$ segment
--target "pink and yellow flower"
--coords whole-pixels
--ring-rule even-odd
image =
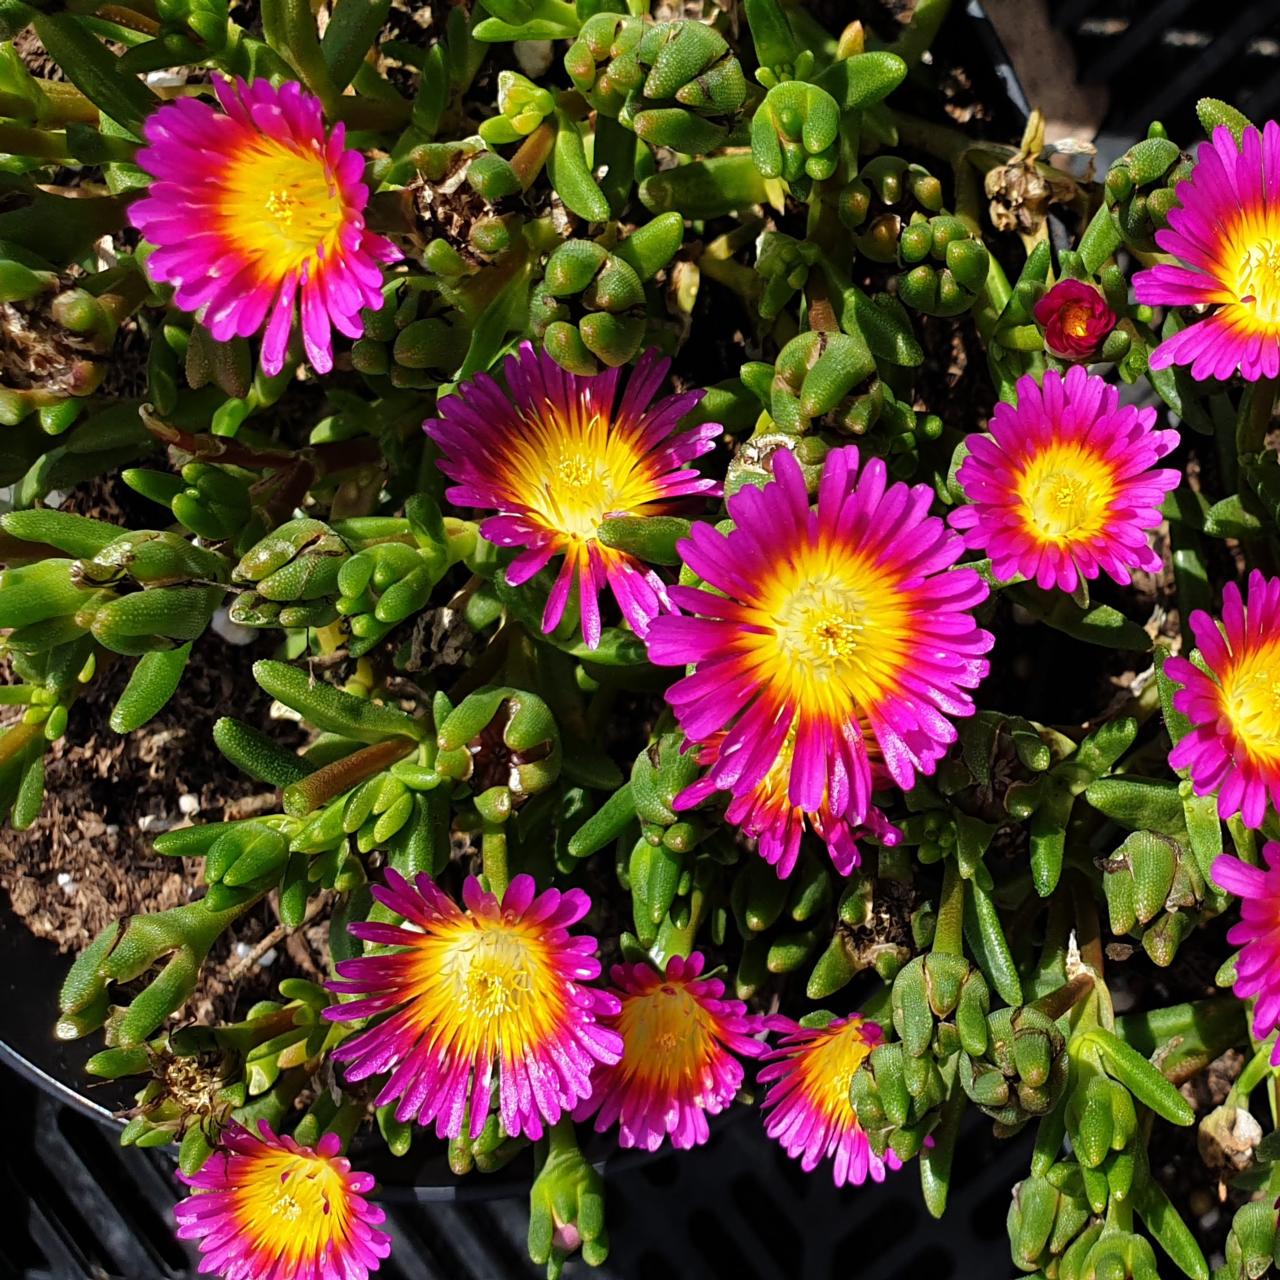
[[[868,725],[890,779],[906,790],[920,773],[930,774],[957,734],[949,717],[973,714],[970,690],[985,676],[992,637],[978,627],[970,611],[988,592],[974,570],[950,568],[962,553],[962,541],[928,512],[933,491],[926,485],[889,484],[884,461],[872,458],[859,475],[859,451],[851,447],[831,451],[826,460],[815,509],[811,508],[802,469],[790,451],[773,453],[774,481],[762,488],[745,487],[727,501],[735,527],[727,536],[700,522],[679,548],[686,565],[716,591],[671,587],[672,602],[696,616],[663,615],[652,622],[647,642],[652,662],[696,669],[668,689],[667,698],[688,738],[700,743],[726,731],[708,777],[713,787],[746,797],[768,778],[793,737],[786,792],[790,805],[807,814],[837,814],[855,826],[871,822],[872,758],[862,725]]]
[[[796,867],[802,839],[808,829],[825,843],[834,868],[841,876],[848,876],[860,862],[859,841],[865,837],[890,847],[899,843],[903,835],[874,803],[869,806],[863,822],[854,824],[825,804],[816,812],[807,812],[791,803],[787,792],[794,756],[795,736],[789,733],[767,775],[749,791],[731,798],[725,812],[726,820],[757,841],[757,851],[765,861],[774,866],[780,879],[786,879]],[[676,797],[673,807],[678,810],[692,809],[710,798],[718,790],[712,773],[697,780]],[[887,781],[876,741],[863,731],[875,785]],[[725,734],[719,733],[700,749],[699,762],[706,767],[716,765]]]
[[[1035,321],[1045,330],[1045,347],[1053,354],[1065,359],[1086,360],[1095,354],[1105,338],[1115,326],[1116,316],[1097,289],[1079,280],[1064,279],[1052,287],[1034,306]]]
[[[1217,792],[1219,813],[1224,820],[1240,812],[1246,827],[1261,827],[1269,800],[1280,810],[1280,578],[1266,578],[1256,570],[1249,575],[1247,606],[1235,582],[1224,587],[1221,626],[1200,609],[1190,614],[1189,623],[1205,670],[1183,657],[1168,658],[1163,669],[1168,677],[1184,686],[1173,694],[1173,707],[1187,717],[1192,727],[1170,752],[1169,762],[1174,769],[1188,771],[1197,796]]]
[[[1151,305],[1214,308],[1165,341],[1151,353],[1150,367],[1157,370],[1173,365],[1188,365],[1194,379],[1225,379],[1238,370],[1249,381],[1280,375],[1280,125],[1268,120],[1262,133],[1250,125],[1237,142],[1230,129],[1220,125],[1200,148],[1192,176],[1175,189],[1179,204],[1169,211],[1168,228],[1155,232],[1159,247],[1186,265],[1162,263],[1133,275],[1136,300]]]
[[[613,966],[609,975],[620,1001],[620,1012],[604,1020],[622,1037],[623,1053],[617,1064],[596,1068],[591,1096],[574,1114],[581,1121],[594,1115],[597,1133],[618,1123],[620,1146],[656,1150],[668,1136],[675,1147],[687,1149],[708,1141],[708,1116],[720,1113],[732,1103],[743,1080],[743,1066],[736,1056],[759,1057],[767,1046],[754,1036],[759,1020],[748,1016],[743,1002],[724,998],[724,984],[718,979],[703,979],[704,957],[696,951],[686,959],[672,955],[663,974],[646,962]]]
[[[1242,999],[1254,998],[1254,1036],[1263,1041],[1280,1027],[1280,844],[1268,841],[1262,849],[1265,867],[1254,867],[1233,856],[1223,855],[1215,859],[1212,870],[1213,879],[1222,888],[1240,898],[1240,921],[1228,931],[1228,942],[1242,948],[1236,960],[1235,994]],[[1280,1040],[1270,1054],[1272,1065],[1280,1065]]]
[[[381,307],[382,265],[402,257],[389,241],[367,230],[363,214],[370,193],[363,181],[364,157],[344,145],[345,127],[340,123],[326,133],[318,100],[292,81],[275,88],[266,79],[249,84],[215,78],[214,88],[223,110],[196,98],[180,98],[155,110],[143,127],[147,145],[138,152],[137,163],[154,178],[147,195],[129,208],[130,220],[155,247],[146,263],[153,280],[175,284],[174,303],[183,310],[200,313],[211,334],[220,341],[254,335],[266,324],[260,362],[269,375],[282,369],[297,304],[300,309],[304,351],[317,372],[328,372],[333,364],[331,329],[356,339],[364,332],[360,309]]]
[[[526,342],[504,362],[507,390],[483,373],[438,403],[441,416],[423,425],[441,449],[440,470],[457,483],[445,494],[455,505],[498,510],[480,525],[483,536],[499,546],[525,548],[505,570],[512,586],[528,581],[557,555],[564,557],[544,610],[543,629],[551,632],[561,621],[572,586],[577,585],[583,635],[589,648],[598,646],[601,630],[599,595],[607,584],[636,634],[644,635],[652,618],[669,605],[663,580],[629,554],[602,544],[599,529],[607,518],[670,514],[683,501],[717,493],[717,484],[686,465],[711,449],[722,428],[713,422],[680,432],[677,424],[701,400],[701,390],[654,399],[671,363],[650,350],[639,360],[618,400],[622,374],[618,368],[596,375],[569,374]]]
[[[622,1039],[601,1020],[618,1011],[617,999],[588,985],[601,974],[594,937],[570,935],[569,928],[587,913],[591,900],[580,889],[536,891],[531,876],[514,876],[500,902],[472,876],[464,883],[462,910],[423,873],[413,885],[388,868],[385,886],[373,886],[374,897],[406,921],[404,925],[362,921],[348,926],[355,938],[398,949],[339,962],[331,990],[358,997],[325,1010],[330,1020],[349,1021],[388,1014],[334,1051],[350,1083],[389,1071],[376,1100],[379,1106],[398,1098],[397,1118],[434,1124],[439,1137],[478,1136],[486,1122],[496,1073],[501,1121],[507,1135],[536,1137],[589,1094],[591,1073],[598,1063],[613,1064],[622,1055]]]
[[[235,1124],[222,1133],[218,1147],[195,1175],[177,1175],[195,1192],[175,1206],[179,1239],[198,1241],[201,1273],[217,1273],[226,1280],[365,1280],[390,1253],[391,1238],[378,1227],[386,1215],[364,1198],[375,1184],[372,1175],[353,1172],[335,1134],[325,1134],[314,1149],[275,1134],[263,1120],[256,1135]]]
[[[1134,568],[1157,572],[1162,564],[1146,535],[1162,521],[1159,508],[1166,492],[1178,486],[1180,472],[1152,465],[1178,445],[1176,431],[1154,431],[1155,409],[1119,406],[1117,390],[1077,364],[1063,378],[1055,371],[1045,372],[1043,389],[1030,375],[1017,380],[1017,406],[998,403],[989,425],[991,438],[972,434],[968,439],[969,453],[955,474],[970,503],[952,512],[950,524],[964,532],[966,545],[989,553],[995,577],[1005,579],[1021,574],[1045,588],[1075,589],[1080,578],[1094,579],[1103,571],[1119,583],[1129,583]]]
[[[757,1079],[769,1086],[763,1101],[767,1135],[779,1141],[789,1156],[800,1159],[803,1171],[810,1172],[824,1159],[834,1159],[833,1176],[836,1186],[884,1180],[886,1169],[899,1169],[902,1163],[890,1148],[882,1158],[874,1153],[850,1097],[851,1083],[874,1047],[884,1039],[880,1026],[856,1013],[833,1021],[819,1029],[807,1029],[792,1023],[775,1049],[767,1055]]]

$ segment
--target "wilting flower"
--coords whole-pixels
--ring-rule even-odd
[[[1116,316],[1097,289],[1079,280],[1065,279],[1053,286],[1034,306],[1035,321],[1045,330],[1045,346],[1051,353],[1064,359],[1083,360],[1095,354],[1104,339],[1115,326]]]
[[[373,886],[374,897],[406,920],[404,926],[374,922],[352,923],[349,932],[365,941],[401,949],[339,962],[331,990],[361,997],[326,1009],[330,1020],[349,1021],[391,1013],[336,1049],[333,1057],[349,1063],[344,1075],[350,1083],[390,1071],[377,1097],[377,1106],[398,1098],[397,1118],[434,1124],[439,1137],[478,1136],[485,1125],[496,1073],[503,1130],[535,1138],[590,1093],[590,1074],[597,1063],[616,1063],[622,1051],[622,1039],[599,1019],[618,1010],[617,999],[586,984],[601,974],[594,937],[570,935],[568,929],[587,913],[591,901],[581,889],[547,890],[535,896],[535,883],[528,874],[513,877],[501,902],[472,876],[463,885],[463,911],[423,873],[413,885],[389,868],[385,886]]]
[[[298,302],[306,357],[319,373],[333,366],[331,327],[354,339],[363,333],[360,309],[381,306],[382,265],[402,257],[390,242],[366,229],[363,213],[370,194],[363,182],[363,156],[344,147],[345,127],[340,123],[326,134],[319,101],[291,81],[275,88],[266,80],[232,82],[215,77],[214,88],[224,111],[196,98],[180,98],[157,109],[143,126],[147,145],[137,153],[137,163],[154,177],[147,195],[129,208],[129,219],[156,248],[146,262],[152,278],[175,285],[174,302],[185,311],[202,312],[202,321],[217,340],[254,335],[266,324],[261,366],[270,375],[281,370]]]
[[[1153,469],[1153,464],[1178,446],[1176,431],[1154,431],[1155,409],[1119,406],[1117,390],[1077,365],[1062,378],[1056,371],[1045,372],[1043,389],[1029,376],[1017,380],[1017,406],[998,403],[989,425],[991,439],[975,434],[968,438],[969,453],[955,474],[970,503],[952,512],[951,525],[965,531],[966,546],[987,550],[998,579],[1022,574],[1046,588],[1076,589],[1079,578],[1094,579],[1103,571],[1119,583],[1129,583],[1134,568],[1158,572],[1161,562],[1146,536],[1162,519],[1158,509],[1167,491],[1176,487],[1181,474],[1175,469]]]
[[[856,825],[870,821],[873,768],[862,724],[868,725],[892,781],[906,790],[919,772],[929,774],[958,734],[948,717],[973,714],[969,690],[984,678],[992,637],[977,626],[969,610],[984,599],[988,589],[972,569],[948,570],[962,552],[962,541],[928,513],[932,492],[927,485],[888,484],[884,461],[872,458],[859,476],[858,450],[851,447],[831,451],[826,460],[816,508],[811,510],[801,467],[788,450],[773,453],[774,481],[762,488],[745,487],[727,501],[736,528],[726,535],[698,522],[679,550],[690,569],[721,594],[679,586],[669,589],[674,604],[700,617],[664,615],[650,625],[649,657],[659,664],[697,667],[668,690],[667,697],[688,737],[698,743],[727,730],[708,776],[714,787],[745,797],[767,779],[794,734],[787,787],[788,802],[805,813],[836,813]]]
[[[197,1173],[177,1175],[196,1192],[175,1206],[178,1238],[199,1241],[201,1273],[216,1272],[227,1280],[364,1280],[390,1252],[391,1238],[377,1226],[386,1215],[363,1198],[375,1184],[371,1174],[353,1173],[335,1134],[325,1134],[315,1148],[300,1145],[289,1136],[278,1136],[261,1120],[258,1136],[235,1124],[222,1132],[218,1147]]]
[[[549,632],[560,623],[572,585],[577,584],[583,635],[589,647],[597,646],[601,632],[599,595],[607,583],[632,628],[641,636],[667,601],[665,584],[629,554],[603,545],[598,538],[600,523],[611,517],[669,514],[678,500],[717,493],[718,485],[685,465],[711,449],[721,425],[711,423],[677,433],[678,422],[701,400],[701,390],[654,399],[671,363],[650,350],[638,361],[618,402],[621,371],[615,368],[597,375],[571,375],[526,342],[504,364],[508,392],[483,373],[438,403],[441,416],[423,425],[441,448],[440,468],[457,483],[445,495],[456,505],[498,510],[480,526],[483,537],[500,546],[525,548],[505,570],[512,586],[527,582],[557,554],[565,557],[545,607],[543,629]]]
[[[1240,897],[1240,921],[1227,932],[1228,942],[1242,947],[1236,962],[1235,994],[1242,999],[1256,997],[1254,1012],[1254,1034],[1260,1041],[1271,1035],[1280,1025],[1280,844],[1268,841],[1262,849],[1266,869],[1250,866],[1233,856],[1223,855],[1215,859],[1212,870],[1213,879],[1222,888]],[[1270,1054],[1272,1065],[1280,1065],[1280,1040]]]
[[[1175,770],[1188,770],[1196,795],[1218,793],[1218,812],[1224,820],[1239,812],[1246,826],[1257,829],[1263,823],[1268,799],[1280,809],[1280,578],[1265,578],[1256,570],[1249,575],[1247,607],[1235,582],[1224,587],[1221,626],[1202,610],[1191,612],[1189,623],[1206,672],[1185,658],[1168,658],[1163,671],[1184,687],[1173,693],[1173,706],[1190,720],[1192,728],[1173,748],[1168,761]]]
[[[787,737],[766,776],[749,791],[731,798],[725,812],[726,820],[757,841],[757,851],[785,880],[795,868],[803,836],[808,828],[825,843],[835,869],[841,876],[848,876],[860,862],[859,839],[867,837],[890,847],[900,842],[902,834],[873,803],[861,823],[854,824],[825,804],[816,812],[807,812],[790,803],[788,787],[794,756],[795,734]],[[693,808],[710,798],[718,788],[711,773],[697,780],[677,796],[673,807],[678,810]],[[875,786],[887,779],[875,740],[864,734]],[[725,734],[719,733],[700,749],[699,764],[715,766]]]
[[[873,1048],[884,1039],[880,1026],[855,1013],[817,1029],[806,1029],[792,1023],[774,1050],[768,1054],[757,1079],[769,1086],[763,1102],[767,1135],[778,1140],[789,1156],[800,1159],[803,1170],[810,1173],[821,1160],[834,1158],[833,1178],[836,1185],[862,1184],[869,1175],[876,1183],[884,1180],[886,1169],[899,1169],[902,1163],[890,1148],[882,1157],[875,1155],[850,1098],[851,1082]],[[775,1017],[774,1024],[786,1021]]]
[[[767,1046],[753,1036],[758,1020],[749,1017],[743,1002],[725,998],[721,980],[701,978],[705,958],[696,951],[686,959],[672,955],[663,974],[646,962],[613,966],[609,974],[622,1004],[619,1013],[604,1020],[621,1034],[624,1054],[616,1064],[597,1068],[590,1098],[576,1110],[575,1120],[595,1116],[595,1130],[602,1132],[618,1122],[620,1146],[654,1150],[669,1136],[675,1147],[687,1149],[708,1141],[707,1116],[718,1114],[732,1103],[743,1080],[743,1066],[734,1055],[758,1058]]]
[[[1252,125],[1244,130],[1239,143],[1228,128],[1220,125],[1200,148],[1191,178],[1176,187],[1179,206],[1169,210],[1168,228],[1155,232],[1157,245],[1187,265],[1159,264],[1134,275],[1135,296],[1141,304],[1215,307],[1213,311],[1166,340],[1150,354],[1150,367],[1157,370],[1173,365],[1190,365],[1194,379],[1226,378],[1238,370],[1249,381],[1280,374],[1280,125],[1268,120],[1261,135]]]

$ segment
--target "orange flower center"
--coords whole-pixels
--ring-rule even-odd
[[[804,1050],[799,1069],[807,1094],[828,1120],[845,1130],[858,1124],[857,1113],[850,1096],[852,1081],[873,1048],[863,1034],[864,1019],[854,1018],[833,1031],[827,1031]]]
[[[244,144],[231,159],[219,181],[219,212],[223,230],[247,256],[261,260],[277,276],[299,268],[320,254],[329,257],[334,251],[347,212],[335,178],[321,152],[304,152],[272,138],[259,136]]]
[[[293,1261],[326,1255],[332,1241],[346,1238],[349,1226],[348,1188],[343,1175],[330,1159],[323,1156],[266,1148],[235,1162],[239,1175],[231,1191],[238,1223],[254,1247],[270,1257],[287,1257]]]
[[[1091,317],[1088,307],[1080,303],[1073,303],[1068,305],[1063,309],[1062,318],[1063,329],[1069,336],[1080,339],[1087,337],[1089,332]]]
[[[892,573],[856,548],[823,540],[816,546],[802,547],[790,558],[779,556],[761,585],[757,604],[748,611],[748,621],[760,630],[744,633],[743,642],[749,649],[759,674],[802,713],[845,722],[857,708],[870,708],[894,688],[903,650],[910,633],[911,603]]]
[[[662,1093],[677,1085],[700,1081],[706,1062],[714,1049],[713,1020],[710,1014],[683,984],[665,983],[649,991],[626,997],[616,1027],[624,1042],[624,1055],[621,1069],[629,1076],[638,1076]]]
[[[1280,763],[1280,641],[1274,641],[1239,654],[1222,674],[1219,698],[1222,712],[1230,723],[1240,744],[1251,757]]]
[[[515,1058],[542,1044],[556,1032],[564,1013],[565,992],[554,971],[549,950],[534,925],[468,916],[437,925],[408,948],[404,986],[415,1024],[441,1046],[449,1045],[460,1057],[471,1058],[482,1052]]]

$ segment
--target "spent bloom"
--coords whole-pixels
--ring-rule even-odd
[[[256,1135],[236,1124],[223,1131],[216,1150],[195,1175],[178,1175],[194,1192],[175,1207],[179,1238],[197,1241],[202,1256],[199,1271],[217,1273],[227,1280],[364,1280],[390,1252],[391,1238],[378,1227],[385,1213],[364,1198],[375,1184],[372,1175],[352,1172],[335,1134],[325,1134],[314,1148],[300,1145],[290,1136],[277,1136],[263,1120]]]
[[[1080,578],[1095,579],[1103,571],[1119,583],[1129,583],[1134,568],[1157,572],[1161,563],[1146,534],[1161,523],[1159,508],[1166,492],[1178,486],[1179,470],[1152,466],[1178,445],[1177,432],[1153,430],[1155,409],[1118,405],[1118,391],[1077,364],[1063,378],[1055,371],[1046,371],[1042,388],[1030,375],[1017,380],[1017,405],[997,404],[989,425],[991,439],[975,434],[968,438],[969,453],[955,475],[970,502],[951,513],[951,524],[964,532],[966,546],[986,550],[998,579],[1022,574],[1044,588],[1075,589]]]
[[[671,363],[650,350],[640,360],[622,388],[622,370],[614,369],[595,375],[571,374],[526,342],[504,364],[507,391],[487,374],[480,374],[438,403],[441,417],[425,422],[425,429],[441,448],[440,470],[457,483],[445,495],[456,505],[498,511],[480,524],[483,537],[500,546],[523,548],[505,572],[512,586],[526,582],[558,555],[564,557],[545,607],[542,627],[549,632],[560,623],[571,590],[576,582],[584,640],[594,649],[601,635],[599,596],[607,584],[632,628],[643,636],[652,618],[668,604],[663,581],[629,554],[603,545],[598,536],[601,523],[610,517],[658,515],[671,512],[683,500],[718,493],[718,485],[686,464],[713,448],[719,423],[678,432],[679,421],[698,403],[703,392],[691,391],[654,400]]]
[[[1242,947],[1236,961],[1235,994],[1242,999],[1256,997],[1254,1012],[1254,1036],[1262,1041],[1280,1027],[1280,844],[1269,841],[1263,847],[1264,868],[1254,867],[1233,856],[1223,855],[1215,859],[1212,870],[1213,879],[1219,886],[1240,898],[1240,921],[1229,930],[1227,937],[1230,944]],[[1272,1065],[1280,1065],[1280,1040],[1270,1054]]]
[[[292,81],[275,88],[265,79],[252,84],[215,78],[214,88],[223,111],[197,98],[182,98],[158,108],[143,126],[147,145],[138,152],[137,163],[154,178],[145,197],[130,206],[129,219],[155,247],[146,264],[154,280],[175,284],[174,303],[183,310],[201,313],[203,323],[217,340],[252,336],[266,324],[261,361],[268,375],[281,370],[298,304],[306,357],[319,373],[333,368],[332,328],[353,339],[364,332],[360,309],[381,306],[382,265],[402,256],[389,241],[365,229],[364,210],[370,193],[363,182],[364,157],[344,146],[345,126],[340,123],[326,133],[319,101]]]
[[[725,812],[726,820],[757,841],[757,852],[785,880],[795,868],[804,834],[809,829],[825,844],[836,872],[845,877],[860,863],[859,841],[866,836],[888,847],[899,843],[903,835],[874,803],[869,805],[862,821],[856,825],[824,803],[817,812],[808,812],[789,801],[788,786],[794,757],[795,735],[789,733],[766,776],[749,790],[731,798]],[[678,794],[673,807],[678,810],[693,808],[710,798],[717,789],[713,770]],[[887,780],[875,741],[864,727],[864,738],[875,785]],[[720,732],[700,748],[699,763],[707,767],[716,765],[725,735]]]
[[[695,616],[663,615],[653,621],[647,641],[652,662],[696,669],[670,687],[666,696],[688,738],[699,743],[725,731],[708,779],[714,787],[744,797],[767,779],[792,738],[787,798],[801,812],[838,814],[857,826],[869,821],[875,779],[864,721],[891,781],[907,790],[918,773],[929,774],[958,734],[948,717],[973,714],[969,693],[985,676],[992,637],[978,627],[969,611],[986,597],[987,588],[972,569],[949,570],[962,552],[962,541],[928,512],[933,491],[926,485],[889,484],[884,461],[872,458],[861,471],[855,446],[828,454],[815,508],[811,508],[801,467],[788,450],[773,453],[774,481],[761,488],[745,487],[727,501],[734,528],[727,536],[700,522],[679,548],[686,565],[717,592],[678,586],[669,589],[674,604]]]
[[[591,1096],[575,1113],[575,1120],[595,1116],[595,1129],[601,1133],[617,1122],[620,1146],[656,1150],[668,1136],[675,1147],[687,1149],[708,1141],[707,1116],[720,1113],[732,1103],[743,1081],[743,1066],[736,1056],[759,1057],[767,1047],[754,1036],[758,1020],[748,1016],[743,1002],[724,998],[724,983],[718,979],[701,978],[705,958],[696,951],[686,959],[672,955],[663,974],[646,962],[614,966],[609,973],[621,1006],[618,1013],[603,1020],[621,1035],[624,1053],[616,1064],[596,1068]]]
[[[1269,800],[1280,809],[1280,578],[1266,578],[1256,570],[1249,575],[1247,605],[1235,582],[1224,587],[1221,625],[1200,609],[1191,613],[1189,622],[1204,668],[1182,657],[1168,658],[1163,669],[1170,679],[1183,686],[1173,694],[1173,706],[1191,721],[1191,728],[1172,750],[1169,759],[1172,768],[1188,771],[1197,796],[1217,792],[1219,814],[1224,820],[1240,812],[1246,827],[1261,827]]]
[[[1116,316],[1097,289],[1079,280],[1065,279],[1054,285],[1034,306],[1035,321],[1045,330],[1045,346],[1051,353],[1064,359],[1086,360],[1096,353],[1102,342],[1115,326]]]
[[[1150,354],[1150,368],[1157,370],[1173,365],[1188,365],[1194,379],[1227,378],[1238,370],[1246,379],[1275,378],[1280,371],[1280,125],[1268,120],[1262,133],[1250,125],[1237,141],[1229,129],[1220,125],[1200,148],[1190,180],[1177,184],[1178,205],[1168,212],[1168,228],[1155,232],[1158,245],[1186,265],[1162,263],[1133,275],[1135,297],[1143,304],[1213,308],[1165,341]]]
[[[530,875],[514,876],[500,901],[470,876],[463,886],[464,911],[422,873],[413,885],[389,868],[385,886],[373,886],[374,897],[404,919],[405,925],[361,921],[348,926],[355,938],[399,949],[340,961],[330,989],[358,998],[327,1008],[326,1016],[339,1022],[390,1014],[342,1044],[333,1055],[348,1064],[344,1074],[349,1083],[389,1071],[376,1105],[399,1099],[396,1117],[434,1125],[439,1137],[479,1136],[486,1120],[496,1075],[503,1128],[508,1135],[536,1137],[590,1093],[590,1075],[597,1063],[616,1063],[622,1051],[621,1038],[600,1020],[618,1009],[617,999],[587,985],[601,974],[594,937],[570,935],[569,928],[587,913],[591,900],[580,889],[537,891]]]
[[[834,1020],[822,1028],[807,1029],[791,1022],[774,1050],[767,1055],[757,1080],[768,1087],[763,1102],[767,1135],[778,1140],[789,1156],[800,1159],[803,1171],[810,1172],[824,1159],[832,1159],[835,1186],[884,1180],[886,1169],[900,1169],[901,1161],[890,1148],[883,1157],[875,1155],[849,1095],[853,1078],[883,1036],[880,1026],[856,1013]],[[775,1017],[770,1024],[780,1026],[788,1020]]]

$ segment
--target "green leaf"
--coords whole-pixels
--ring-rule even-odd
[[[376,743],[390,737],[401,736],[420,741],[428,732],[427,724],[395,708],[351,695],[322,682],[314,682],[306,671],[272,660],[261,660],[253,665],[254,678],[269,695],[300,713],[316,728],[368,743]]]
[[[1209,1280],[1210,1272],[1203,1254],[1194,1236],[1155,1178],[1148,1176],[1139,1185],[1134,1206],[1152,1236],[1184,1274],[1194,1280]]]
[[[1110,606],[1101,604],[1083,608],[1063,594],[1044,592],[1028,583],[1008,588],[1013,599],[1046,624],[1075,638],[1099,646],[1135,652],[1147,652],[1151,647],[1151,638],[1143,628]]]
[[[1195,1111],[1173,1084],[1149,1061],[1112,1032],[1102,1028],[1095,1028],[1087,1034],[1100,1051],[1110,1074],[1132,1092],[1135,1097],[1172,1124],[1189,1127],[1195,1120]]]
[[[375,44],[391,6],[391,0],[336,0],[320,44],[321,52],[327,65],[334,90],[339,93],[351,82],[366,54]]]
[[[73,558],[91,558],[122,534],[123,529],[109,523],[62,511],[40,508],[9,512],[0,518],[0,526],[8,533],[21,540],[52,545]]]
[[[1198,100],[1196,107],[1196,113],[1205,132],[1211,136],[1216,127],[1223,126],[1229,128],[1238,144],[1244,130],[1252,126],[1252,122],[1238,110],[1225,102],[1211,97],[1205,97]]]
[[[223,717],[216,722],[213,729],[213,738],[219,749],[237,768],[258,780],[280,788],[286,787],[311,774],[312,768],[293,752],[282,747],[266,734],[231,717]]]
[[[176,690],[190,655],[192,644],[188,642],[176,648],[144,654],[135,665],[128,682],[111,713],[109,726],[118,733],[130,733],[153,718],[166,704]]]
[[[109,117],[140,138],[142,122],[159,104],[159,100],[141,80],[121,71],[116,57],[70,13],[38,13],[31,22],[45,49],[72,83],[95,105]]]
[[[547,161],[547,171],[556,192],[569,210],[590,222],[604,222],[610,217],[609,204],[592,175],[587,163],[583,139],[578,126],[563,110],[557,109],[556,114],[557,129],[552,151]]]

